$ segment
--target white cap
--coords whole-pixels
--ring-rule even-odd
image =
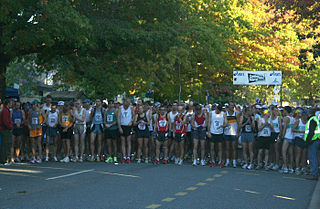
[[[59,101],[58,104],[58,106],[64,106],[64,101]]]
[[[320,111],[316,111],[315,114],[316,118],[317,116],[319,120],[320,115]]]
[[[263,105],[262,108],[267,109],[268,109],[268,105]]]

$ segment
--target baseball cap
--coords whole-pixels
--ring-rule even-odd
[[[262,107],[263,109],[267,109],[268,107],[268,105],[263,105]]]
[[[264,114],[265,114],[269,113],[269,110],[264,110]]]
[[[85,98],[84,103],[91,103],[91,100],[90,99],[86,99]]]
[[[160,102],[156,102],[154,105],[154,107],[156,107],[160,106]]]
[[[58,104],[58,106],[64,106],[64,101],[59,101]]]
[[[36,99],[34,101],[33,100],[31,104],[33,105],[36,105],[40,103],[40,101]]]
[[[262,109],[261,105],[256,105],[256,109]]]

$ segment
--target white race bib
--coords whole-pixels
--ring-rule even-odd
[[[107,122],[113,122],[113,115],[107,115]]]
[[[62,116],[62,122],[64,123],[68,122],[69,117],[67,116]]]
[[[159,126],[161,127],[165,127],[167,123],[167,121],[166,120],[163,120],[159,121]]]
[[[32,124],[35,125],[39,125],[39,118],[35,117],[33,117],[32,120]]]
[[[21,119],[15,119],[14,123],[17,124],[21,124]]]
[[[138,129],[141,130],[145,130],[146,129],[146,125],[143,123],[139,123],[138,125]]]

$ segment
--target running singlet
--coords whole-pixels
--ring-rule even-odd
[[[92,120],[92,124],[94,125],[98,125],[103,124],[103,119],[102,108],[100,108],[100,110],[95,109],[94,112],[93,118]]]
[[[279,117],[280,116],[277,116],[273,121],[272,119],[272,123],[274,130],[275,133],[280,133]]]
[[[205,130],[205,127],[204,127],[206,124],[206,122],[204,114],[202,113],[200,117],[197,116],[199,115],[195,115],[195,126],[196,126],[198,131]]]
[[[175,128],[175,133],[184,133],[185,135],[186,131],[186,126],[182,124],[183,118],[185,116],[182,116],[182,118],[179,118],[177,115],[175,118],[175,126],[176,130]]]
[[[88,123],[89,123],[90,119],[90,115],[91,115],[92,108],[91,107],[87,110],[88,109],[84,109],[86,110],[86,115],[85,122]]]
[[[178,112],[174,113],[172,113],[172,110],[169,114],[171,124],[173,124],[175,120],[175,118],[178,114]],[[173,129],[173,126],[170,128]]]
[[[49,127],[53,127],[58,124],[58,113],[55,111],[53,114],[50,110],[50,112],[48,112],[48,119],[47,119]]]
[[[85,109],[83,108],[80,109],[80,111],[79,113],[77,107],[74,112],[74,113],[76,117],[77,118],[82,118],[85,112]],[[76,119],[75,124],[85,124],[85,122],[79,121],[81,120]]]
[[[267,137],[271,136],[271,130],[269,126],[265,126],[259,133],[258,131],[258,136],[261,137]],[[265,119],[264,118],[260,118],[261,124],[264,124],[265,123]],[[269,120],[269,124],[271,123],[271,119],[269,117],[268,122]]]
[[[13,110],[12,115],[12,121],[14,124],[14,128],[18,127],[15,125],[17,124],[21,124],[22,122],[23,117],[22,115],[22,111],[20,110],[17,111]]]
[[[115,108],[111,111],[108,110],[110,109],[107,109],[106,114],[106,124],[113,124],[116,120],[116,113],[115,115],[116,110]],[[106,129],[108,130],[115,130],[119,127],[115,125],[114,125],[109,128]]]
[[[224,131],[225,135],[231,135],[235,136],[237,134],[237,130],[238,126],[236,116],[236,112],[233,112],[233,113],[231,116],[228,111],[226,114],[227,114],[228,127],[226,127]]]
[[[252,133],[252,126],[251,125],[252,121],[250,122],[248,123],[250,124],[246,124],[242,129],[242,133]],[[245,118],[247,117],[243,116],[243,120],[242,124],[244,124],[249,120],[251,119],[249,118]]]
[[[292,130],[292,128],[295,122],[295,119],[293,117],[289,116],[287,116],[290,120],[289,124],[287,125],[285,134],[284,138],[289,139],[293,139],[294,137]]]
[[[191,112],[188,111],[186,114],[188,124],[187,122],[188,126],[187,124],[187,132],[191,132],[192,131],[191,120],[194,113],[193,111]]]
[[[138,115],[137,120],[138,121],[142,121],[140,120],[144,121],[144,123],[140,122],[138,124],[138,130],[143,131],[148,130],[148,128],[146,124],[148,122],[147,119],[146,114],[144,114],[144,117],[140,117],[140,115]]]
[[[302,120],[300,117],[299,122],[299,123],[295,130],[300,131],[305,131],[305,128],[306,124],[302,122]],[[294,136],[302,139],[303,139],[305,134],[306,133],[296,133],[295,131]]]
[[[218,114],[217,115],[215,111],[210,112],[212,113],[211,119],[210,132],[213,134],[223,134],[223,128],[220,128],[218,129],[219,126],[223,126],[224,124],[224,119],[225,113],[223,112],[221,112]]]
[[[72,123],[71,122],[70,113],[68,112],[69,113],[64,113],[62,110],[61,114],[60,118],[61,116],[61,125],[68,126]]]
[[[38,110],[36,111],[31,111],[30,116],[29,116],[31,119],[31,129],[37,129],[40,124],[40,111]]]
[[[120,112],[121,110],[120,115],[121,113],[120,118],[120,125],[123,126],[128,126],[132,121],[132,116],[133,118],[131,109],[130,105],[127,109],[124,109],[123,105],[122,107],[121,105]]]
[[[49,107],[45,104],[44,103],[43,110],[45,113],[51,111],[51,103]]]
[[[158,120],[158,124],[157,129],[159,132],[163,132],[168,131],[168,121],[166,116],[162,117],[163,116],[159,115]]]

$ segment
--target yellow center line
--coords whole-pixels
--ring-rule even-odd
[[[176,196],[183,196],[187,194],[187,192],[179,192],[174,195]]]
[[[283,199],[291,200],[295,200],[295,198],[288,197],[284,196],[276,195],[272,195],[275,197]]]
[[[226,174],[230,172],[227,171],[221,171],[221,173]]]
[[[208,178],[205,180],[210,182],[216,180],[213,178]]]
[[[192,191],[193,191],[199,188],[197,187],[189,187],[185,190]]]
[[[32,173],[34,174],[38,173],[42,173],[42,171],[31,170],[27,169],[26,170],[22,169],[7,168],[0,168],[0,171],[16,172],[27,173]]]
[[[202,186],[203,186],[207,184],[207,183],[200,182],[197,184],[195,185]]]
[[[160,204],[153,204],[148,206],[145,208],[151,209],[155,209],[160,207],[162,205]]]
[[[170,202],[176,199],[177,198],[166,198],[161,201],[165,202]]]
[[[215,174],[214,177],[221,177],[223,175],[219,174]]]

